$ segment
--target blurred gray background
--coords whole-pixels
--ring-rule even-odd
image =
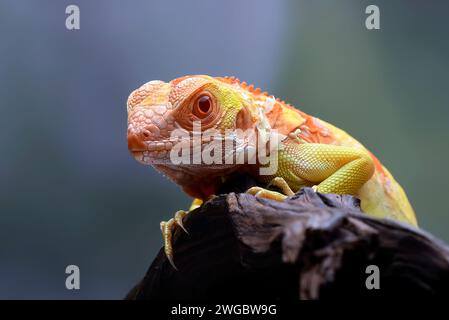
[[[177,187],[149,167],[142,166],[128,155],[126,137],[126,98],[133,89],[152,79],[168,80],[187,74],[234,75],[350,132],[375,153],[404,187],[416,210],[421,227],[449,242],[449,211],[446,198],[449,194],[449,126],[449,40],[449,3],[445,1],[202,1],[23,1],[1,0],[0,8],[0,298],[122,298],[143,275],[161,246],[159,221],[169,219],[176,210],[188,207],[190,200]],[[78,4],[81,11],[81,30],[69,32],[65,27],[65,7],[70,4]],[[65,266],[75,264],[81,268],[81,291],[65,290]],[[364,24],[368,4],[377,4],[381,11],[381,31],[368,31]]]

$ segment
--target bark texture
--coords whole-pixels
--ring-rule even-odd
[[[248,194],[230,192],[216,197],[185,217],[184,224],[189,234],[178,228],[174,233],[174,258],[178,271],[172,268],[162,249],[149,268],[143,280],[128,293],[127,299],[175,299],[179,300],[244,299],[282,300],[287,299],[326,299],[359,297],[385,297],[394,298],[408,296],[444,297],[449,286],[449,249],[445,244],[426,232],[395,221],[372,218],[361,212],[358,199],[348,196],[315,193],[308,187],[285,201],[279,202],[257,198]],[[369,265],[378,266],[380,289],[367,289],[366,282],[371,273],[365,273]],[[243,191],[252,183],[245,182],[232,190]]]

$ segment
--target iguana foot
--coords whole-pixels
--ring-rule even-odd
[[[289,196],[293,196],[294,194],[294,193],[286,181],[281,177],[276,177],[270,182],[269,186],[274,186],[280,189],[285,195]]]
[[[183,219],[188,212],[180,210],[176,212],[174,217],[167,221],[160,222],[160,226],[162,234],[164,245],[164,251],[169,261],[173,268],[177,270],[177,268],[174,263],[173,257],[172,236],[174,229],[176,225],[180,227],[187,233],[188,233],[183,224]]]
[[[287,196],[275,191],[268,190],[260,187],[253,187],[249,189],[245,192],[253,195],[256,197],[271,199],[277,201],[281,201],[286,200]]]
[[[260,187],[252,187],[245,192],[258,197],[275,200],[276,201],[283,201],[288,197],[294,195],[294,193],[289,186],[285,180],[281,177],[276,177],[270,182],[268,186],[274,186],[279,188],[284,194],[274,191],[270,190]]]

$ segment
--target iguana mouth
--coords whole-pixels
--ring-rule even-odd
[[[129,150],[132,154],[135,159],[140,162],[147,165],[166,163],[170,163],[170,152],[174,144],[179,143],[179,141],[169,140],[163,141],[147,141],[140,145],[129,145]]]
[[[172,138],[159,141],[148,141],[136,143],[132,141],[132,138],[128,138],[128,146],[129,150],[135,159],[140,162],[147,165],[160,164],[175,164],[171,159],[170,151],[176,146],[178,154],[180,149],[188,150],[189,158],[196,152],[201,153],[204,148],[213,140],[224,141],[222,136],[220,135],[216,137],[210,136],[205,136],[195,142],[194,139],[190,138],[170,137]],[[196,142],[197,146],[194,146]]]

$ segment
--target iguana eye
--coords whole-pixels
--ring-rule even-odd
[[[194,115],[201,119],[205,117],[211,112],[212,108],[212,99],[207,95],[201,95],[195,102],[192,111]]]

